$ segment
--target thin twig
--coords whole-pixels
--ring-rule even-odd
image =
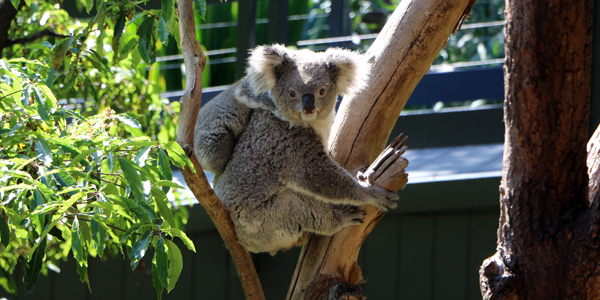
[[[100,178],[96,178],[99,180],[104,182],[111,183],[115,185],[125,189],[126,187],[122,185],[120,185],[116,183],[106,180]]]

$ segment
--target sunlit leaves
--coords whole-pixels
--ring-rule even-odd
[[[56,99],[40,75],[33,72],[24,73],[20,64],[48,67],[21,59],[17,62],[0,60],[0,65],[11,71],[9,76],[2,70],[0,77],[0,95],[11,93],[16,89],[23,90],[20,95],[13,97],[0,97],[0,150],[0,208],[5,217],[0,220],[0,248],[12,256],[13,262],[0,266],[0,285],[10,291],[15,290],[11,267],[22,254],[28,262],[25,281],[28,291],[35,286],[40,271],[47,264],[55,265],[72,253],[77,263],[77,271],[81,280],[89,285],[87,263],[89,255],[105,256],[107,252],[118,249],[131,260],[132,267],[136,267],[152,247],[159,263],[152,265],[161,288],[169,290],[174,286],[182,267],[180,250],[168,239],[179,238],[189,249],[194,249],[193,243],[179,227],[187,217],[183,208],[175,210],[173,204],[168,201],[166,192],[181,187],[172,181],[171,165],[187,165],[188,160],[178,143],[161,143],[143,134],[143,127],[138,120],[144,116],[131,113],[118,114],[109,109],[89,118],[74,111],[68,111],[56,105]],[[85,53],[91,64],[104,69],[106,61],[93,50]],[[113,131],[116,125],[128,130],[120,133]],[[52,256],[46,253],[52,249]]]

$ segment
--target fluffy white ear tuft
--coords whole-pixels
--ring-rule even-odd
[[[339,48],[331,48],[326,51],[328,67],[334,72],[337,73],[335,79],[338,93],[343,95],[354,94],[360,91],[366,86],[370,71],[370,66],[359,53]]]
[[[275,87],[277,78],[276,77],[274,69],[285,61],[291,57],[287,54],[287,50],[283,45],[275,44],[270,46],[259,46],[250,51],[250,55],[247,68],[246,70],[247,78],[255,94],[260,94],[268,91]]]

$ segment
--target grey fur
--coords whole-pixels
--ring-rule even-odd
[[[275,45],[257,48],[252,52],[246,77],[218,96],[201,109],[196,126],[194,150],[203,167],[215,173],[214,190],[231,213],[239,242],[249,251],[274,253],[304,243],[308,233],[331,235],[347,226],[359,224],[365,214],[355,207],[370,203],[385,211],[387,207],[395,207],[396,194],[371,184],[369,179],[357,180],[329,157],[324,151],[334,114],[334,106],[339,93],[359,90],[364,81],[365,67],[360,56],[350,51],[335,49],[320,53],[305,50],[293,51]],[[291,89],[295,91],[295,98],[290,95]]]

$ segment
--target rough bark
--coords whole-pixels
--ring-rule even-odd
[[[504,119],[506,128],[503,175],[500,191],[500,220],[496,254],[484,261],[480,271],[481,287],[484,299],[600,299],[600,282],[598,258],[598,199],[588,200],[588,180],[586,164],[586,147],[588,132],[591,74],[591,1],[550,0],[546,1],[524,0],[508,0],[506,10],[505,114]],[[598,161],[598,151],[589,159]],[[600,136],[596,135],[591,144],[597,144]]]
[[[407,0],[401,2],[370,49],[364,56],[371,63],[373,72],[367,88],[352,98],[345,97],[341,105],[333,127],[330,139],[330,153],[334,159],[348,170],[355,171],[371,163],[384,146],[399,115],[410,95],[454,30],[459,27],[463,19],[469,12],[474,0]],[[362,225],[349,227],[331,237],[312,236],[302,252],[286,299],[328,299],[334,295],[334,299],[362,299],[362,294],[356,297],[357,285],[362,275],[356,262],[361,244],[382,217],[381,211],[368,205],[365,209],[367,215]],[[376,181],[389,190],[397,190],[398,186],[389,186],[381,181]]]
[[[216,195],[209,184],[198,161],[193,152],[193,141],[195,124],[201,103],[202,89],[202,73],[206,64],[206,59],[196,38],[193,4],[192,0],[179,0],[178,5],[179,22],[180,27],[181,47],[186,69],[186,85],[185,92],[180,101],[181,105],[178,124],[177,141],[187,153],[194,166],[196,173],[187,167],[181,170],[188,186],[196,198],[203,207],[215,225],[230,253],[240,279],[246,298],[250,300],[264,300],[265,298],[259,278],[249,253],[239,244],[228,211]]]

